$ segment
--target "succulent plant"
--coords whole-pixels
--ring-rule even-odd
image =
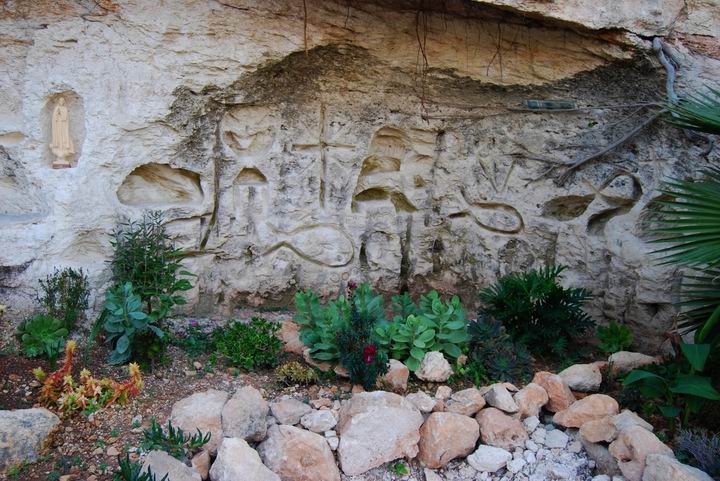
[[[469,357],[472,365],[481,366],[487,379],[491,381],[502,381],[515,382],[527,379],[532,371],[533,359],[525,345],[519,342],[514,342],[506,332],[501,322],[489,316],[483,316],[469,323],[468,332],[470,336]]]

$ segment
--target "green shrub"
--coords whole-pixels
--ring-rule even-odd
[[[133,285],[129,282],[106,292],[104,322],[103,327],[107,335],[106,339],[111,346],[109,360],[110,364],[121,364],[132,359],[151,360],[156,358],[162,350],[162,346],[158,347],[152,344],[162,342],[166,335],[159,326],[157,319],[143,312],[141,297],[134,292]]]
[[[114,248],[114,255],[111,264],[113,285],[117,286],[131,283],[135,292],[140,296],[146,313],[153,314],[156,319],[161,320],[168,316],[173,305],[181,305],[186,303],[185,299],[176,293],[189,290],[192,286],[188,279],[178,277],[181,276],[193,276],[190,272],[181,270],[182,251],[175,247],[164,227],[162,213],[158,211],[145,212],[141,221],[122,224],[114,231],[111,243]]]
[[[279,381],[287,385],[296,385],[294,384],[307,385],[312,384],[316,382],[318,378],[315,370],[296,361],[291,361],[276,368],[275,373]]]
[[[63,321],[49,315],[39,314],[23,322],[18,326],[17,335],[20,341],[22,351],[26,356],[31,357],[45,356],[54,364],[58,356],[64,349],[65,339],[68,334],[68,330],[64,325]]]
[[[375,385],[377,378],[387,372],[388,359],[385,350],[379,349],[374,331],[377,321],[374,306],[382,304],[379,296],[373,299],[370,305],[359,295],[361,290],[357,289],[352,291],[350,300],[351,308],[350,322],[337,333],[337,341],[340,364],[347,369],[350,380],[353,384],[360,384],[367,390],[372,389]]]
[[[553,266],[518,274],[514,274],[503,277],[495,284],[482,290],[479,296],[484,306],[481,312],[500,321],[514,339],[524,342],[533,353],[563,356],[568,345],[573,339],[585,334],[593,328],[594,322],[582,309],[583,303],[590,299],[590,292],[580,288],[564,288],[558,284],[558,277],[565,268],[561,266]]]
[[[203,446],[209,442],[211,437],[210,432],[204,434],[199,428],[194,435],[187,434],[180,428],[175,428],[169,420],[167,426],[167,431],[165,431],[154,418],[151,421],[151,426],[143,431],[143,439],[140,446],[146,451],[157,450],[161,450],[180,460],[187,460]]]
[[[81,269],[77,271],[71,268],[60,270],[56,268],[52,275],[47,276],[45,280],[40,280],[41,293],[37,297],[49,316],[62,320],[65,328],[69,331],[73,329],[77,321],[88,307],[89,285],[87,277]]]
[[[237,321],[229,321],[224,328],[215,330],[212,336],[215,348],[228,364],[247,370],[266,367],[276,367],[281,354],[282,342],[276,335],[280,328],[279,324],[261,318],[253,317],[248,325]]]
[[[124,362],[134,356],[152,361],[160,357],[167,344],[162,322],[168,316],[175,305],[186,304],[185,300],[178,292],[189,290],[192,286],[188,279],[179,277],[194,275],[181,269],[182,252],[175,248],[163,224],[163,217],[161,211],[145,212],[141,221],[122,224],[114,231],[111,243],[115,249],[111,264],[114,298],[113,309],[106,306],[89,339],[93,340],[98,326],[103,326],[110,336],[113,347],[111,362],[118,363]],[[121,292],[126,290],[129,285],[132,293],[133,317],[129,319],[130,312],[122,313],[120,307],[124,301],[119,297]],[[120,330],[120,325],[127,327],[132,337],[123,335],[124,328]],[[130,351],[125,345],[130,340]],[[127,291],[122,297],[129,298]],[[119,313],[113,315],[111,310]],[[147,317],[141,318],[143,312]],[[136,298],[140,300],[138,307]]]
[[[339,351],[337,341],[337,333],[346,328],[350,324],[351,306],[346,297],[342,295],[322,306],[318,297],[313,291],[303,291],[296,294],[295,299],[296,314],[294,318],[300,326],[300,339],[310,350],[310,356],[314,359],[320,361],[337,361],[339,357]],[[385,318],[382,296],[375,294],[369,284],[361,284],[355,291],[354,295],[356,304],[360,315],[367,319],[371,319],[373,324],[385,323]]]
[[[487,382],[511,382],[515,383],[526,381],[532,373],[533,363],[532,357],[524,344],[512,340],[501,323],[492,317],[484,316],[469,323],[468,332],[470,336],[468,356],[469,361],[467,370],[476,384],[483,384]]]
[[[421,296],[419,307],[408,302],[409,297],[394,296],[393,300],[396,312],[405,313],[412,312],[406,317],[396,316],[392,322],[375,327],[380,345],[389,350],[391,357],[404,362],[411,371],[416,371],[426,353],[432,351],[439,351],[456,360],[461,354],[464,344],[468,341],[467,326],[463,307],[458,297],[454,296],[450,301],[443,302],[436,291],[432,291],[426,295]]]
[[[198,324],[197,321],[191,321],[190,325],[184,335],[176,339],[175,343],[192,357],[195,357],[201,354],[207,353],[213,350],[212,334],[203,330]]]
[[[656,366],[630,372],[622,383],[626,386],[637,385],[641,394],[648,400],[654,401],[658,411],[664,416],[670,418],[672,423],[676,417],[681,416],[682,424],[686,426],[690,416],[701,411],[702,407],[706,400],[720,401],[720,393],[714,388],[710,377],[702,375],[712,347],[708,344],[692,344],[680,343],[682,358]]]
[[[627,350],[632,346],[633,340],[632,332],[627,326],[620,324],[613,320],[609,324],[607,327],[601,326],[597,328],[597,335],[600,342],[598,347],[606,354],[612,354],[621,351]]]

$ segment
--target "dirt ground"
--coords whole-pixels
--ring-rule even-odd
[[[308,401],[316,398],[321,387],[332,391],[337,398],[349,397],[352,387],[349,383],[330,374],[324,375],[316,384],[309,386],[286,386],[277,381],[272,370],[259,370],[252,372],[243,372],[217,362],[213,363],[209,355],[190,356],[178,346],[170,345],[165,356],[166,360],[149,372],[143,371],[144,388],[139,396],[125,406],[111,406],[88,416],[80,414],[64,418],[45,455],[36,463],[10,467],[0,479],[31,481],[58,481],[61,476],[74,475],[60,481],[111,481],[118,466],[117,457],[130,453],[131,459],[139,457],[135,451],[143,437],[143,429],[149,427],[152,417],[165,424],[175,402],[196,392],[212,388],[233,392],[240,386],[251,385],[259,390],[267,400],[286,394]],[[39,359],[29,359],[11,352],[17,347],[5,346],[0,357],[0,409],[28,408],[35,405],[40,386],[32,374],[32,369],[39,367],[50,373],[49,362]],[[111,366],[106,362],[108,351],[102,343],[97,343],[84,359],[81,340],[79,344],[77,359],[73,370],[76,376],[82,368],[88,368],[95,377],[109,376],[117,380],[127,379],[127,368],[123,366]],[[409,392],[422,389],[432,393],[438,386],[421,383],[410,383]],[[133,423],[139,416],[142,420],[139,426]],[[288,354],[283,361],[295,359]],[[270,319],[277,316],[265,315]]]

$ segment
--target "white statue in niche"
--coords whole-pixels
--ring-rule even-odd
[[[69,129],[69,117],[65,99],[61,97],[54,108],[52,116],[51,141],[50,147],[52,152],[56,157],[52,165],[53,168],[67,168],[71,167],[70,158],[75,152]]]

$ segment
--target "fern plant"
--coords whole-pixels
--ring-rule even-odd
[[[612,319],[607,327],[603,326],[598,327],[597,332],[598,338],[600,342],[598,347],[606,354],[611,354],[629,349],[632,345],[633,341],[632,331],[626,326],[618,323]]]
[[[488,316],[481,316],[469,323],[468,331],[470,336],[468,357],[470,361],[468,371],[476,384],[488,382],[519,382],[527,380],[532,372],[533,359],[529,352],[524,344],[512,340],[501,323],[495,319]]]
[[[482,290],[479,297],[483,304],[483,314],[499,320],[514,339],[521,341],[534,353],[541,355],[548,354],[563,356],[570,341],[590,331],[594,326],[594,322],[582,309],[583,304],[591,298],[589,291],[581,288],[564,288],[557,282],[565,267],[561,266],[551,266],[523,273],[513,274],[501,278],[493,285]]]

